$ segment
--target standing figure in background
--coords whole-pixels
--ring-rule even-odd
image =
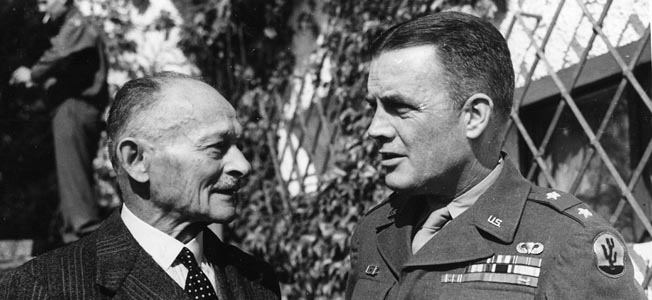
[[[385,182],[394,192],[389,199],[369,211],[357,226],[351,242],[351,271],[348,278],[347,299],[425,299],[644,299],[643,291],[633,277],[633,269],[622,238],[614,228],[574,196],[556,190],[535,186],[524,178],[502,149],[513,100],[514,74],[507,42],[493,25],[474,16],[455,12],[443,12],[422,17],[390,28],[374,44],[368,79],[369,101],[375,112],[367,133],[378,143],[382,166],[386,171]]]
[[[57,106],[52,123],[60,204],[59,208],[63,219],[62,237],[64,242],[68,243],[95,230],[101,221],[97,202],[94,196],[92,161],[96,154],[99,135],[102,129],[101,114],[108,101],[107,74],[107,62],[101,32],[86,19],[73,4],[73,0],[38,0],[38,10],[45,14],[43,21],[51,35],[50,41],[51,45],[31,68],[21,66],[13,72],[10,83],[31,86],[35,84],[45,89],[48,103]]]

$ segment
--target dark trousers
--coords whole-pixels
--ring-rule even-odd
[[[73,99],[67,99],[58,107],[52,122],[60,204],[59,208],[63,219],[62,235],[65,242],[70,242],[94,230],[100,222],[99,210],[93,187],[93,160],[96,155],[98,141],[101,129],[100,112],[97,108],[84,101]]]

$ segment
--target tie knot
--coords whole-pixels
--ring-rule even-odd
[[[421,227],[422,228],[438,231],[444,225],[452,218],[448,208],[445,206],[433,211],[428,217]]]
[[[184,247],[181,251],[177,257],[177,261],[178,261],[190,270],[190,269],[194,269],[198,267],[198,265],[195,259],[193,254],[188,248]]]

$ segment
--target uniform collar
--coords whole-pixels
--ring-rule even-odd
[[[519,224],[531,186],[530,182],[524,179],[514,165],[509,160],[505,159],[503,169],[493,185],[478,198],[477,202],[466,211],[448,224],[441,230],[412,257],[403,267],[430,265],[437,265],[463,262],[487,258],[495,254],[490,241],[497,240],[503,243],[512,243]]]
[[[512,243],[520,221],[532,184],[524,178],[514,164],[506,158],[503,170],[496,181],[485,193],[480,196],[475,204],[468,211],[469,217],[469,221],[479,229],[506,243]]]
[[[504,155],[502,167],[497,173],[495,181],[478,197],[476,202],[463,213],[459,215],[446,226],[413,257],[410,253],[410,241],[414,214],[416,205],[409,198],[398,193],[394,193],[387,202],[371,214],[373,224],[376,224],[378,244],[379,250],[395,273],[399,273],[402,267],[455,263],[491,257],[494,253],[487,240],[498,240],[505,243],[513,242],[531,186],[530,182],[525,180],[512,162]]]
[[[494,168],[484,179],[467,191],[461,195],[452,200],[447,206],[452,218],[455,219],[473,205],[479,198],[482,195],[489,190],[492,185],[493,185],[500,175],[503,168],[503,159],[501,158],[498,163]]]

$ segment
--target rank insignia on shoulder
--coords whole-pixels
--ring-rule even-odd
[[[561,195],[555,191],[551,192],[550,192],[546,194],[546,199],[548,199],[557,200]]]
[[[517,244],[516,249],[518,253],[524,254],[528,254],[537,255],[542,253],[544,249],[544,245],[542,243],[536,242],[522,242]]]
[[[578,214],[584,216],[585,220],[586,219],[590,217],[594,215],[592,213],[589,209],[585,208],[578,208]]]
[[[365,270],[365,274],[372,276],[376,276],[379,272],[379,267],[374,265],[368,265]]]
[[[625,270],[624,258],[625,254],[625,248],[623,243],[611,233],[607,232],[601,232],[595,237],[593,244],[593,250],[595,257],[597,267],[600,272],[605,275],[612,278],[617,278],[623,275]]]

